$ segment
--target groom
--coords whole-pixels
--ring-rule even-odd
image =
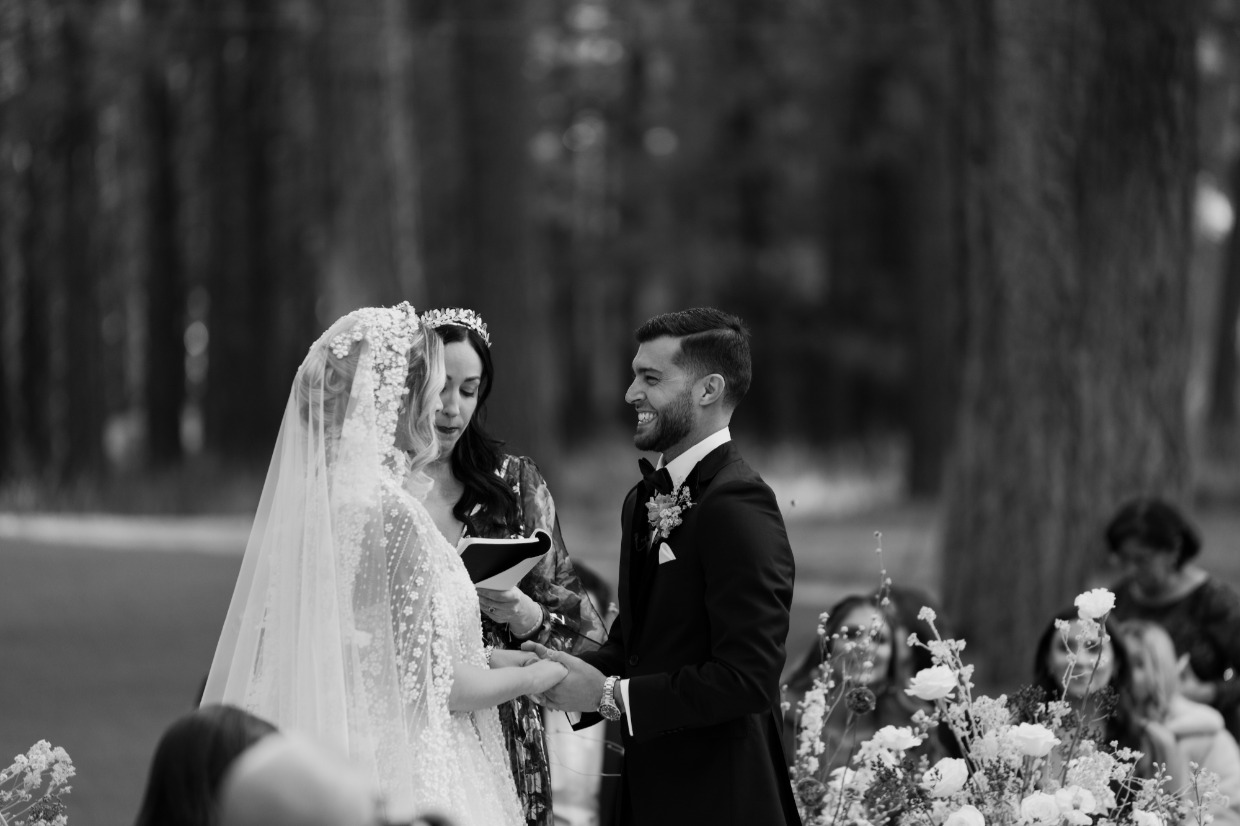
[[[596,713],[621,721],[625,748],[619,823],[637,826],[680,826],[685,823],[799,825],[781,742],[779,675],[783,669],[795,564],[774,493],[742,459],[729,434],[730,416],[750,386],[749,333],[738,318],[715,309],[699,308],[655,316],[637,330],[638,351],[632,363],[634,378],[624,398],[637,412],[636,447],[662,453],[657,472],[643,460],[647,477],[629,492],[623,506],[619,591],[620,613],[603,648],[577,658],[527,642],[523,647],[567,665],[570,674],[545,696],[550,708]],[[597,722],[597,716],[587,715],[583,724]]]

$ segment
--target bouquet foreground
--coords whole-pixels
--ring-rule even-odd
[[[820,618],[819,637],[824,664],[797,709],[799,718],[792,778],[798,808],[806,826],[1000,826],[1172,826],[1211,823],[1210,812],[1228,804],[1218,792],[1218,777],[1193,766],[1190,788],[1173,789],[1164,767],[1150,764],[1139,751],[1100,741],[1106,714],[1114,707],[1114,698],[1101,697],[1092,718],[1064,700],[1045,700],[1040,689],[1022,689],[1014,698],[973,695],[972,667],[961,660],[964,641],[940,637],[932,610],[923,608],[918,618],[933,628],[934,638],[926,641],[910,634],[907,645],[928,649],[933,664],[910,679],[905,692],[927,704],[906,727],[886,726],[853,750],[845,764],[828,771],[832,761],[822,735],[825,720],[833,713],[864,714],[873,708],[873,694],[832,663],[825,614]],[[1065,637],[1075,628],[1071,651],[1107,641],[1105,618],[1115,603],[1112,593],[1097,588],[1076,598],[1080,621],[1057,623],[1057,632]],[[909,754],[933,736],[949,739],[958,757],[944,757],[931,765],[928,757]],[[1092,670],[1082,675],[1076,656],[1070,656],[1063,684],[1084,677],[1092,687]],[[879,599],[885,601],[889,581],[884,570]]]
[[[39,740],[23,755],[16,756],[12,764],[0,772],[0,826],[67,826],[66,808],[60,796],[71,791],[68,781],[75,775],[75,769],[69,756],[63,748],[54,748],[45,740]]]

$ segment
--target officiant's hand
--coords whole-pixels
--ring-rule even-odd
[[[540,605],[515,586],[506,590],[497,590],[482,588],[477,588],[481,610],[496,623],[507,624],[514,635],[521,637],[527,637],[540,627],[542,620],[542,609]]]
[[[521,645],[523,650],[537,654],[541,659],[561,664],[567,669],[567,676],[553,688],[543,692],[543,702],[549,709],[567,711],[596,711],[602,698],[604,675],[599,670],[566,652],[552,650],[536,642],[526,642]]]

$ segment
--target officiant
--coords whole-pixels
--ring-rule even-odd
[[[489,435],[481,426],[493,379],[490,333],[480,316],[470,309],[430,310],[422,319],[437,331],[444,345],[446,380],[441,396],[443,407],[435,422],[441,449],[439,459],[424,469],[435,482],[424,504],[441,532],[455,547],[465,537],[492,538],[526,537],[541,529],[551,537],[551,548],[517,586],[506,590],[478,589],[485,644],[514,655],[529,656],[519,650],[521,642],[531,639],[551,648],[578,654],[596,648],[605,638],[602,621],[578,579],[562,539],[553,498],[534,461],[502,452],[502,443]],[[552,826],[551,785],[542,709],[523,696],[498,707],[514,775],[529,826]]]

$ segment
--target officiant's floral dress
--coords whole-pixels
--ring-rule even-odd
[[[520,589],[543,607],[543,624],[534,636],[521,639],[514,636],[506,624],[497,623],[481,613],[484,643],[500,648],[517,649],[525,639],[533,639],[548,647],[576,654],[593,649],[606,640],[602,622],[576,575],[561,536],[553,498],[535,463],[527,457],[504,455],[497,474],[507,482],[517,499],[517,517],[501,529],[481,529],[486,520],[467,518],[465,535],[484,538],[505,538],[530,535],[536,528],[546,531],[552,538],[552,548],[519,584]],[[529,826],[550,826],[552,820],[550,769],[541,707],[525,696],[500,705],[499,714],[515,780]]]

